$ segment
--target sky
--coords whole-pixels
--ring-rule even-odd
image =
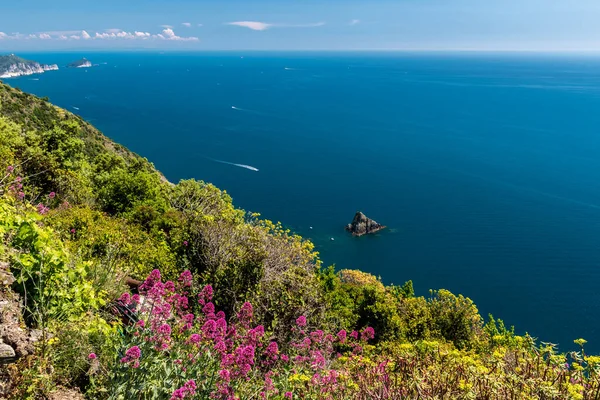
[[[600,0],[311,0],[13,0],[3,0],[0,9],[0,51],[92,49],[235,50],[439,50],[600,51]]]

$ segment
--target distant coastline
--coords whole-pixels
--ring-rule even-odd
[[[58,70],[58,65],[54,64],[42,64],[38,62],[24,59],[13,54],[0,57],[0,78],[11,78],[43,73],[47,71]]]

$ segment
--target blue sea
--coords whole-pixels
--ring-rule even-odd
[[[153,161],[171,182],[190,177],[211,182],[230,193],[238,206],[276,220],[314,241],[325,264],[362,269],[381,277],[386,284],[413,280],[418,294],[428,295],[429,289],[445,288],[472,298],[483,315],[491,313],[523,332],[570,350],[579,336],[589,340],[589,350],[600,350],[600,58],[576,55],[356,53],[163,53],[139,52],[135,53],[62,53],[22,54],[29,58],[62,66],[83,56],[100,65],[89,69],[67,69],[5,81],[50,100],[92,122],[109,137]],[[358,209],[390,228],[372,237],[353,238],[343,230]]]

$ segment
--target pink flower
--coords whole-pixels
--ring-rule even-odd
[[[7,168],[7,172],[10,174],[14,171],[14,167],[11,165],[10,164]]]
[[[228,382],[230,381],[230,375],[231,377],[230,371],[226,370],[227,369],[223,369],[219,371],[219,376],[223,381]]]
[[[251,320],[253,316],[253,308],[250,302],[245,302],[239,312],[237,316],[239,321],[243,324],[241,325],[247,326]]]
[[[286,394],[283,396],[287,399],[292,399],[293,397],[293,396],[292,392],[288,392],[290,391],[284,393]]]
[[[188,270],[184,270],[180,275],[178,279],[182,284],[184,287],[188,287],[192,285],[193,279],[191,272]]]
[[[25,196],[25,193],[21,191],[20,193],[19,191],[18,198],[21,200],[23,200]]]
[[[354,330],[350,335],[350,337],[356,340],[357,340],[359,336],[358,332]]]
[[[188,242],[189,241],[185,240],[183,241],[183,245],[187,247],[188,246]]]
[[[191,334],[188,340],[189,343],[196,344],[200,342],[201,338],[202,337],[198,334]]]
[[[48,196],[50,199],[54,199],[56,195],[56,193],[54,192],[50,192]]]
[[[301,316],[297,318],[296,323],[299,327],[303,327],[306,326],[307,321],[305,316]]]
[[[287,362],[289,361],[289,357],[287,355],[283,354],[280,357],[282,361]]]
[[[211,302],[209,302],[205,304],[202,310],[205,315],[214,315],[215,309],[215,307],[213,303]]]
[[[137,346],[133,346],[126,351],[125,356],[126,357],[121,358],[120,362],[123,363],[128,363],[134,368],[140,367],[139,366],[139,360],[141,356],[141,351],[139,347]],[[132,360],[133,364],[131,365]]]
[[[164,324],[160,326],[158,330],[158,333],[165,336],[170,336],[171,332],[171,328],[169,324]]]
[[[125,292],[120,296],[119,301],[126,305],[129,305],[131,300],[131,297],[129,293]]]
[[[174,292],[175,290],[175,286],[173,282],[171,281],[167,281],[166,283],[165,281],[164,289],[168,292]]]
[[[71,234],[75,234],[76,232],[77,231],[73,228],[70,230]]]
[[[279,349],[278,348],[278,344],[275,342],[270,342],[265,351],[266,356],[269,358],[274,359],[274,360],[278,358]]]
[[[337,334],[337,336],[340,342],[343,343],[345,342],[347,337],[347,333],[346,331],[342,329]]]
[[[314,342],[319,343],[322,341],[324,334],[322,330],[318,330],[311,333],[310,336]]]
[[[361,335],[361,339],[365,341],[372,339],[375,337],[375,332],[373,328],[372,327],[368,327],[364,329]]]
[[[208,302],[212,301],[213,293],[213,289],[211,285],[206,285],[198,296],[200,305],[204,305]]]
[[[92,352],[92,353],[89,354],[88,357],[89,360],[94,360],[98,357],[97,356],[96,354]]]
[[[42,215],[45,215],[49,210],[49,208],[44,205],[45,204],[39,203],[37,206],[38,213]]]

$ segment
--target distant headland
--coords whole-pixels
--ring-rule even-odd
[[[0,78],[8,78],[41,73],[52,70],[58,70],[58,66],[54,64],[49,65],[45,64],[41,64],[38,62],[24,59],[13,54],[0,56]]]

